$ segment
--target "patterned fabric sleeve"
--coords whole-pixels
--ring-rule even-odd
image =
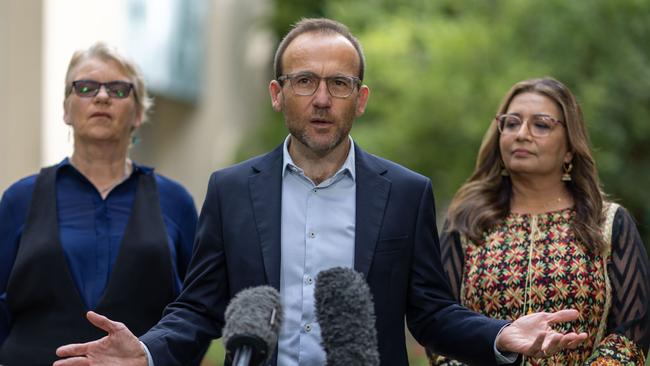
[[[642,351],[635,343],[624,336],[617,334],[610,334],[601,342],[594,353],[585,361],[584,366],[643,366],[645,363],[645,358]]]
[[[619,208],[615,217],[612,232],[612,245],[611,260],[608,270],[612,287],[612,305],[608,319],[607,330],[607,336],[600,343],[590,358],[586,361],[584,365],[644,365],[645,354],[650,344],[649,314],[648,310],[650,297],[650,266],[645,248],[635,224],[632,218],[625,209]]]
[[[440,244],[441,248],[441,258],[443,266],[448,278],[453,297],[460,302],[460,291],[461,287],[464,262],[464,254],[461,241],[458,232],[449,232],[444,230],[441,236]],[[445,230],[447,225],[445,223]]]
[[[460,302],[460,292],[464,260],[463,248],[458,232],[447,232],[447,223],[445,223],[440,239],[440,247],[442,264],[448,277],[453,297]],[[464,366],[464,363],[435,354],[427,348],[426,352],[430,366]]]

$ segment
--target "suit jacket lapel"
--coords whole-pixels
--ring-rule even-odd
[[[356,177],[357,181],[356,192],[356,218],[355,241],[355,260],[354,269],[367,277],[372,261],[379,236],[386,205],[388,200],[391,184],[389,180],[382,175],[387,171],[379,160],[363,151],[355,145]]]
[[[281,230],[282,162],[282,144],[263,158],[260,162],[253,166],[254,172],[249,178],[249,185],[254,215],[259,237],[262,256],[267,280],[270,285],[280,290]]]

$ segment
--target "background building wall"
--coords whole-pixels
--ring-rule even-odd
[[[34,172],[39,168],[41,156],[41,131],[42,69],[42,4],[41,0],[11,1],[1,0],[0,5],[0,87],[0,124],[1,128],[0,139],[0,192],[4,191],[11,183],[24,176]]]
[[[233,163],[236,148],[252,127],[270,107],[267,86],[271,73],[269,59],[276,42],[264,28],[263,18],[270,5],[266,0],[209,0],[204,39],[201,94],[195,103],[154,94],[155,104],[150,120],[138,133],[139,141],[134,145],[131,155],[137,162],[155,167],[157,171],[183,184],[191,193],[198,207],[202,204],[210,172]],[[0,109],[3,113],[2,122],[3,132],[0,136],[0,193],[19,178],[35,173],[42,166],[56,163],[71,152],[72,141],[62,120],[63,82],[67,64],[74,50],[87,47],[96,41],[105,41],[130,57],[119,40],[125,36],[120,26],[125,23],[126,2],[119,0],[109,10],[101,0],[44,0],[10,1],[0,0],[0,86]]]
[[[236,149],[249,130],[260,118],[265,108],[271,108],[267,90],[267,86],[271,72],[268,61],[275,44],[264,29],[262,21],[268,2],[261,0],[221,0],[213,2],[205,37],[205,53],[202,92],[196,104],[161,97],[157,97],[150,123],[144,125],[139,132],[139,141],[134,148],[132,156],[143,163],[154,165],[159,172],[183,183],[194,197],[198,206],[202,203],[210,173],[215,170],[234,163]]]

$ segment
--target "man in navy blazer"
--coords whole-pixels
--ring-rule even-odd
[[[549,324],[574,319],[578,313],[569,310],[551,314],[534,314],[519,319],[508,325],[506,321],[490,319],[465,309],[452,299],[440,261],[432,188],[429,179],[394,163],[365,152],[354,143],[349,135],[353,120],[364,113],[370,90],[362,84],[364,65],[363,53],[357,41],[342,24],[326,19],[307,19],[298,23],[280,44],[275,58],[276,78],[269,85],[273,109],[283,112],[290,134],[284,143],[270,153],[213,173],[201,214],[193,258],[181,296],[166,309],[164,318],[138,341],[123,325],[91,312],[87,315],[91,322],[109,333],[108,337],[81,345],[59,347],[58,356],[73,358],[57,361],[56,365],[98,365],[102,362],[135,365],[187,365],[213,339],[221,336],[225,309],[231,298],[243,288],[268,284],[280,290],[287,323],[280,335],[278,353],[273,361],[282,366],[324,364],[324,355],[318,344],[317,324],[312,324],[313,302],[310,287],[314,272],[336,265],[351,266],[365,277],[373,295],[381,365],[408,365],[405,343],[404,318],[415,338],[422,344],[438,352],[474,365],[492,365],[515,361],[516,356],[501,353],[520,353],[541,357],[567,347],[575,347],[586,338],[584,334],[561,334],[551,330]]]

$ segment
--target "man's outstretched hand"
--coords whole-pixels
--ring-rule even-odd
[[[524,316],[516,320],[502,331],[497,338],[496,343],[497,349],[501,352],[510,352],[519,353],[527,356],[539,358],[544,358],[564,349],[574,349],[580,345],[587,337],[587,333],[570,333],[564,334],[554,331],[551,327],[552,324],[572,321],[578,318],[579,313],[575,310],[563,310],[553,313],[535,313]]]
[[[108,333],[109,334],[101,339],[81,344],[72,344],[59,347],[56,352],[57,356],[68,358],[56,361],[52,366],[105,366],[112,365],[135,366],[147,366],[148,363],[146,353],[141,343],[125,325],[121,323],[112,321],[106,317],[90,311],[87,314],[87,318],[92,324]]]

